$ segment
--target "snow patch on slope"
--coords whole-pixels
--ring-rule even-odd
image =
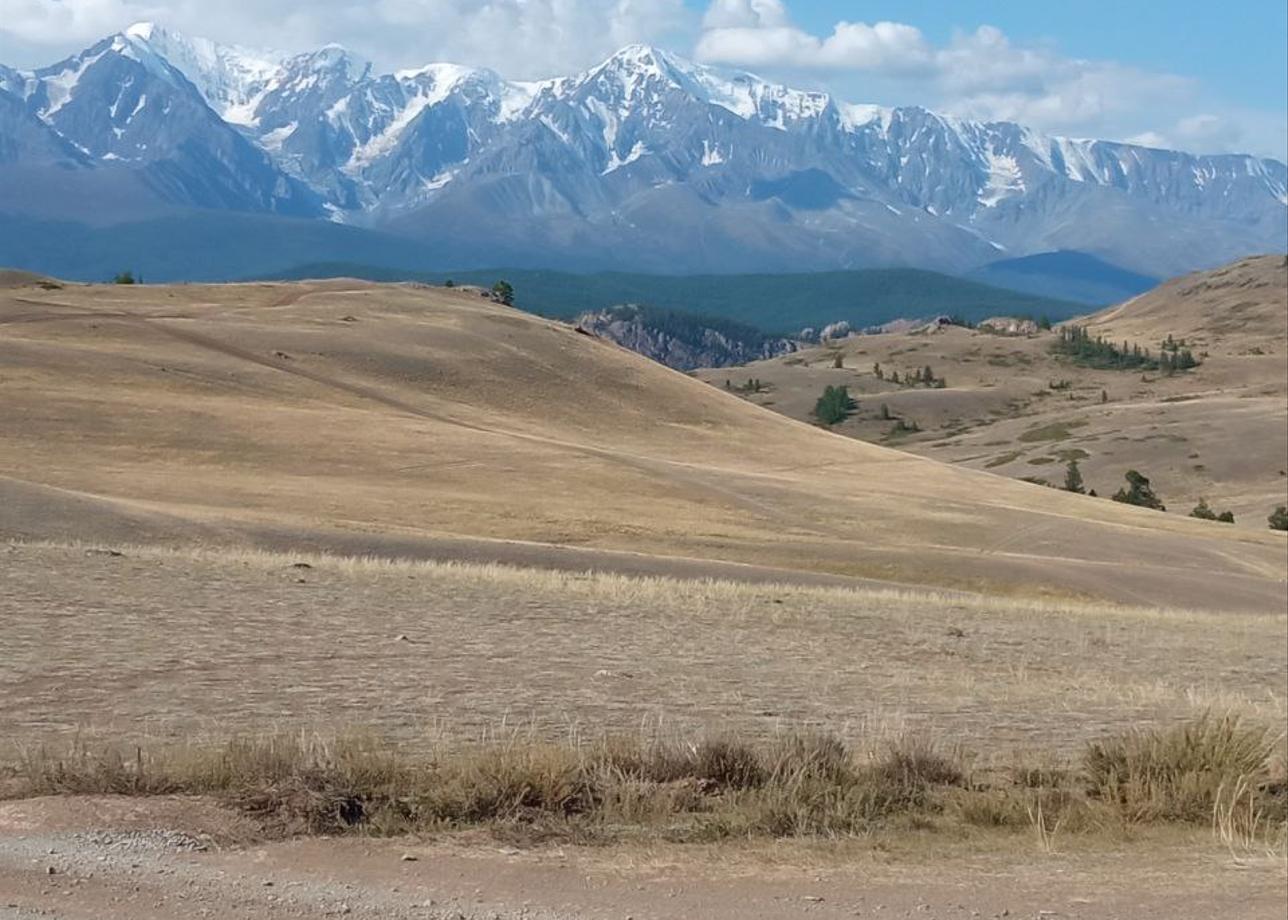
[[[409,95],[405,104],[384,129],[375,133],[363,144],[355,149],[343,171],[351,175],[359,172],[395,148],[406,130],[425,110],[445,102],[462,83],[478,74],[474,69],[452,64],[434,64],[423,68],[398,72],[395,76]],[[338,102],[331,113],[340,114]]]
[[[842,103],[838,103],[837,107],[842,127],[851,132],[878,123],[882,133],[888,133],[893,119],[893,109],[877,105]]]
[[[298,122],[293,122],[266,133],[260,139],[262,146],[271,152],[279,152],[285,142],[298,128]]]
[[[47,76],[42,80],[46,93],[46,104],[38,113],[42,119],[48,120],[68,103],[74,95],[75,91],[86,71],[104,55],[105,51],[95,55],[81,58],[74,67],[70,67],[58,73]]]
[[[610,158],[608,166],[602,171],[601,175],[608,175],[639,160],[650,152],[642,142],[636,142],[632,149],[625,158],[621,158],[616,151],[610,148]]]
[[[1024,192],[1026,188],[1022,173],[1015,157],[998,153],[990,148],[987,155],[987,162],[989,171],[987,179],[977,198],[978,202],[985,207],[994,208],[1004,199]]]

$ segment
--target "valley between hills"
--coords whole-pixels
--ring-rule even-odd
[[[1062,488],[1070,461],[1077,461],[1084,486],[1106,499],[1125,484],[1124,474],[1133,468],[1146,475],[1171,514],[1188,515],[1200,500],[1233,513],[1237,527],[1264,531],[1269,515],[1288,498],[1288,270],[1282,255],[1250,258],[1216,270],[1178,278],[1122,304],[1067,323],[1113,343],[1148,349],[1157,357],[1169,339],[1198,357],[1199,366],[1184,372],[1091,366],[1052,351],[1059,331],[1039,329],[1035,322],[1002,317],[990,326],[926,325],[903,332],[836,339],[814,348],[741,367],[703,370],[696,376],[718,387],[729,387],[750,401],[805,421],[813,421],[816,400],[827,386],[845,386],[858,406],[831,431],[958,465]]]

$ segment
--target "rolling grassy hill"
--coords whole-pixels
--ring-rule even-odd
[[[840,433],[1015,478],[1038,478],[1059,486],[1069,460],[1078,460],[1087,487],[1109,496],[1123,484],[1125,471],[1134,468],[1148,475],[1172,514],[1187,515],[1201,498],[1235,514],[1239,527],[1265,531],[1268,514],[1288,497],[1288,385],[1284,361],[1288,350],[1288,266],[1282,255],[1249,258],[1219,269],[1175,279],[1125,303],[1082,320],[1093,335],[1156,350],[1170,336],[1200,357],[1199,367],[1175,375],[1082,366],[1052,352],[1053,331],[1014,337],[953,326],[929,332],[863,336],[744,367],[702,370],[698,376],[717,386],[755,376],[765,388],[747,398],[801,420],[808,420],[824,387],[845,385],[859,409],[834,429]],[[947,382],[942,389],[891,381],[926,365]],[[899,419],[916,425],[917,431],[895,428]]]
[[[514,284],[518,307],[538,315],[567,319],[587,311],[628,303],[733,320],[773,334],[789,334],[843,320],[859,328],[897,319],[956,313],[973,321],[996,315],[1045,315],[1057,321],[1086,311],[1077,303],[1007,290],[938,273],[912,269],[887,269],[799,274],[673,276],[609,273],[583,275],[551,271],[498,269],[462,272],[413,272],[355,263],[313,263],[267,277],[270,281],[347,277],[383,282],[412,280],[441,285],[450,279],[460,284],[489,286],[502,277]]]
[[[740,563],[814,577],[844,576],[1009,595],[1098,597],[1222,609],[1273,610],[1283,606],[1283,539],[1062,493],[844,438],[781,416],[562,324],[499,306],[471,292],[335,281],[298,284],[21,287],[0,291],[0,431],[0,536],[325,548],[356,554],[514,559],[540,564],[575,554],[577,568],[644,566],[655,572],[716,572],[710,566]]]

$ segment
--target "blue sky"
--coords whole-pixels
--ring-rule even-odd
[[[1087,58],[1106,58],[1198,78],[1215,94],[1226,94],[1235,102],[1283,109],[1288,106],[1288,3],[1283,0],[1241,0],[1223,3],[1201,0],[1081,0],[1076,2],[971,0],[865,0],[851,3],[838,0],[799,0],[793,5],[797,20],[808,30],[820,33],[841,19],[889,20],[913,23],[934,40],[946,41],[955,30],[971,30],[984,23],[998,26],[1014,40],[1055,46],[1068,55]],[[691,9],[705,8],[705,3],[691,2]]]
[[[845,101],[889,105],[917,104],[957,117],[1016,121],[1047,133],[1121,140],[1206,153],[1245,152],[1288,159],[1288,3],[1283,0],[1078,0],[1074,2],[1027,0],[496,0],[0,0],[0,62],[24,68],[52,62],[140,19],[221,42],[299,52],[329,42],[341,43],[385,70],[446,61],[492,67],[511,79],[531,79],[568,74],[592,65],[626,43],[650,42],[705,63],[747,69],[792,85],[829,91]]]

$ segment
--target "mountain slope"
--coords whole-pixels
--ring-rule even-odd
[[[81,155],[81,164],[107,176],[131,174],[148,190],[147,197],[171,206],[262,212],[311,217],[322,214],[320,199],[304,185],[286,175],[262,149],[220,118],[183,74],[132,32],[107,38],[79,54],[25,76],[22,81],[8,80],[9,92],[0,90],[0,106],[11,110],[17,105]],[[41,163],[53,151],[28,150],[10,160],[21,168]],[[90,221],[99,202],[92,200],[81,204]],[[118,219],[137,217],[139,213],[124,213]]]
[[[1086,320],[1089,330],[1116,339],[1124,337],[1160,342],[1170,335],[1204,349],[1228,354],[1273,353],[1288,346],[1288,256],[1280,254],[1248,258],[1213,271],[1176,278],[1141,296],[1095,314]]]
[[[1120,302],[1152,289],[1159,283],[1158,279],[1127,271],[1088,254],[1071,251],[1060,251],[993,262],[969,274],[970,278],[984,283],[1044,296],[1057,297],[1095,306],[1101,306]]]
[[[495,264],[580,270],[619,269],[680,273],[916,266],[961,273],[994,261],[1054,250],[1077,250],[1155,278],[1287,245],[1288,166],[1248,156],[1199,156],[1109,142],[1051,137],[1008,123],[979,123],[948,118],[917,108],[880,109],[775,85],[751,75],[708,68],[648,46],[629,46],[585,73],[538,83],[510,83],[490,71],[445,63],[383,75],[337,46],[290,57],[225,47],[141,23],[56,66],[29,74],[0,70],[0,96],[9,96],[75,148],[105,182],[141,182],[151,203],[323,217],[415,237],[433,251],[433,268],[480,268]],[[26,187],[56,196],[53,179],[27,179]],[[97,220],[103,211],[89,195],[83,220]],[[41,146],[26,122],[23,144]]]
[[[300,547],[389,538],[418,554],[498,539],[611,551],[729,561],[1005,593],[1083,595],[1222,609],[1280,610],[1285,602],[1282,535],[1227,528],[1040,488],[867,445],[784,418],[569,327],[495,305],[471,293],[342,282],[288,285],[91,287],[0,293],[0,356],[6,369],[0,411],[0,534],[136,540],[149,531],[192,542],[263,542]]]
[[[105,281],[126,268],[150,281],[226,281],[249,275],[265,276],[280,272],[306,258],[363,258],[373,265],[401,265],[423,261],[428,253],[416,241],[351,226],[258,213],[181,209],[163,206],[136,219],[104,226],[88,226],[66,218],[77,197],[73,185],[60,220],[37,220],[21,214],[0,214],[0,250],[7,264],[79,281]],[[88,193],[103,195],[127,191],[120,205],[120,215],[140,212],[138,198],[127,195],[131,185],[91,188]],[[20,186],[9,189],[0,181],[0,193],[10,205],[23,203],[26,190]],[[60,178],[65,188],[69,182],[65,174]],[[30,203],[49,205],[47,199]]]

